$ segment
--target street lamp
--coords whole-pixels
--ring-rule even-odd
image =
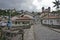
[[[7,25],[8,29],[10,29],[12,25],[11,19],[11,15],[12,11],[10,9],[9,11],[8,21]]]

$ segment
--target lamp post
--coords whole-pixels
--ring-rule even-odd
[[[8,21],[7,25],[8,29],[10,29],[12,24],[11,19],[11,15],[12,11],[10,9],[9,11]]]

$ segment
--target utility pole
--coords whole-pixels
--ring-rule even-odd
[[[12,24],[11,19],[11,15],[12,11],[10,9],[9,12],[8,21],[7,25],[9,30],[11,28]]]

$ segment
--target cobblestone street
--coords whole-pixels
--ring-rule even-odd
[[[40,24],[36,24],[36,26],[35,24],[33,30],[34,28],[33,32],[34,30],[34,36],[35,40],[60,40],[60,33],[54,31],[49,28],[44,26]]]

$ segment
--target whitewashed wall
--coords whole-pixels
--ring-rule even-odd
[[[44,24],[46,24],[53,25],[51,24],[56,25],[60,25],[60,19],[43,19],[42,22]]]

